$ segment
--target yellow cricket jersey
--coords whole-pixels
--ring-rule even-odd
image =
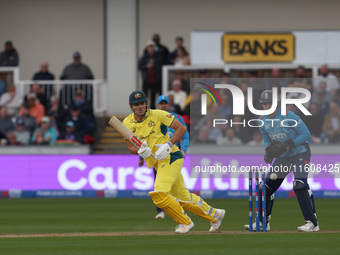
[[[169,141],[171,139],[167,134],[167,129],[174,121],[175,118],[176,117],[165,111],[159,110],[148,110],[144,119],[140,122],[135,119],[134,113],[132,113],[124,119],[123,124],[127,127],[134,133],[143,141],[147,141],[148,146],[149,146],[154,154],[157,150],[159,148],[153,145],[158,144],[163,144]],[[149,168],[157,164],[157,160],[156,160],[151,156],[144,160]],[[178,147],[175,145],[173,145],[171,153],[180,152]]]

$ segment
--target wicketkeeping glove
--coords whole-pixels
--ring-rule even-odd
[[[291,138],[288,140],[284,142],[281,142],[274,140],[272,142],[266,149],[266,151],[270,157],[274,157],[276,158],[280,156],[283,153],[290,149],[295,147],[295,145]]]
[[[152,152],[150,147],[148,147],[148,145],[146,141],[144,141],[137,152],[141,157],[145,159],[151,156]]]
[[[271,164],[274,158],[271,154],[270,156],[269,153],[266,149],[265,152],[264,161],[269,164]]]
[[[173,145],[169,140],[167,143],[163,144],[155,144],[156,147],[159,147],[155,154],[155,159],[158,160],[162,161],[163,160],[171,153],[171,148]]]

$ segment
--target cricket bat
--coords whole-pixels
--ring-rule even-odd
[[[109,121],[109,125],[113,127],[121,136],[131,142],[135,147],[140,148],[140,147],[142,144],[142,140],[129,129],[118,119],[114,116],[113,115]],[[155,158],[154,154],[151,156]]]

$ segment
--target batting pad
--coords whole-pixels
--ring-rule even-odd
[[[183,209],[179,203],[175,198],[171,196],[167,193],[162,191],[152,191],[154,192],[149,192],[149,194],[153,201],[155,205],[162,209],[163,210],[175,221],[179,224],[183,224],[188,225],[192,222],[191,221],[188,216],[184,213]]]
[[[185,201],[179,200],[180,205],[182,206],[184,210],[189,211],[211,222],[215,223],[216,221],[213,217],[216,211],[216,209],[210,206],[200,197],[192,193],[190,193],[191,199],[191,201]]]

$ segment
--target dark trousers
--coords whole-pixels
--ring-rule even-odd
[[[150,103],[151,103],[150,107],[151,109],[155,109],[156,107],[156,96],[157,92],[160,96],[162,93],[162,91],[161,82],[151,83],[143,82],[143,86],[142,89],[144,93],[148,96],[149,93],[151,93]]]

